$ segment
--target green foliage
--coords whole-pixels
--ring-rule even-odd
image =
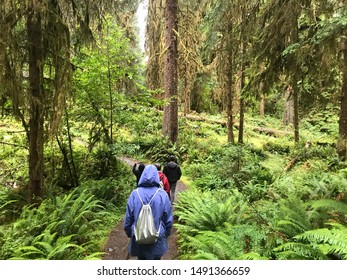
[[[180,236],[180,246],[183,251],[190,251],[191,241],[192,238],[204,231],[209,231],[214,232],[222,230],[230,224],[238,224],[242,221],[244,221],[247,216],[248,207],[237,192],[228,194],[231,196],[225,196],[226,192],[225,191],[222,199],[218,191],[206,191],[202,192],[196,189],[190,189],[190,190],[180,194],[179,200],[176,206],[176,211],[175,213],[178,217],[179,224],[175,224]],[[197,242],[201,242],[198,239]]]
[[[238,192],[225,190],[205,191],[198,190],[191,187],[188,191],[180,194],[179,200],[176,205],[176,214],[178,217],[178,224],[175,224],[179,234],[179,241],[182,259],[245,259],[247,254],[253,253],[253,257],[268,259],[271,255],[271,246],[273,235],[272,230],[262,223],[256,223],[260,217],[255,218],[258,214],[243,200],[243,196]]]
[[[99,180],[108,177],[112,177],[116,175],[118,169],[117,152],[113,146],[109,145],[99,145],[96,150],[91,153],[90,158],[87,163],[84,167],[85,175],[86,178]]]
[[[7,187],[0,186],[0,225],[5,223],[10,222],[17,218],[20,214],[22,208],[25,204],[26,203],[26,199],[18,192],[18,190],[11,189]]]
[[[247,211],[247,206],[240,196],[237,191],[233,192],[230,192],[229,196],[224,196],[224,200],[221,201],[220,197],[218,195],[218,191],[205,191],[203,192],[196,189],[190,189],[190,190],[180,194],[180,198],[178,203],[176,206],[176,214],[186,229],[183,231],[192,233],[192,231],[201,230],[215,230],[219,228],[223,228],[225,222],[236,223],[241,221],[243,215],[246,215]],[[226,192],[222,194],[228,193]]]
[[[129,123],[132,119],[132,114],[136,113],[133,103],[133,96],[139,91],[138,101],[144,95],[143,100],[149,99],[150,95],[141,86],[139,76],[141,63],[139,58],[130,46],[129,39],[125,37],[125,32],[115,23],[108,18],[104,28],[104,34],[95,34],[98,43],[89,48],[83,48],[79,56],[74,57],[74,63],[76,67],[74,74],[74,90],[76,94],[73,117],[80,122],[84,122],[84,126],[89,133],[89,144],[90,148],[100,141],[110,145],[111,141],[111,128],[116,131],[114,125]]]
[[[317,33],[310,39],[310,43],[313,44],[321,44],[326,41],[336,40],[336,38],[342,37],[344,33],[343,33],[347,26],[347,16],[345,12],[341,12],[343,13],[336,13],[333,17],[325,19],[319,22],[318,27]]]
[[[282,200],[279,204],[280,210],[278,214],[276,225],[276,230],[280,232],[284,235],[289,239],[310,229],[312,229],[312,224],[311,224],[309,215],[307,210],[307,206],[300,200],[295,197],[289,197],[288,199]]]
[[[22,212],[19,218],[5,229],[3,241],[0,248],[0,259],[21,258],[56,259],[77,259],[95,257],[101,254],[102,244],[103,240],[99,237],[105,236],[105,229],[108,233],[109,228],[115,221],[115,217],[109,213],[115,209],[107,210],[102,204],[100,200],[95,199],[93,195],[86,189],[82,191],[75,190],[67,194],[44,200],[38,208],[24,207]]]
[[[328,221],[343,224],[347,224],[347,206],[345,202],[338,201],[331,199],[322,199],[318,200],[310,201],[309,205],[312,210],[311,219],[317,228],[320,227],[324,227],[324,224]]]
[[[279,251],[278,256],[285,259],[308,259],[310,260],[339,259],[347,260],[347,229],[344,225],[331,223],[332,228],[322,228],[306,231],[299,235],[295,236],[295,242],[286,243],[278,247],[275,251]]]
[[[285,155],[290,153],[290,147],[287,142],[286,142],[282,140],[278,140],[276,141],[270,141],[268,142],[264,145],[263,146],[264,151],[266,151],[275,154],[280,154]]]
[[[233,235],[233,232],[211,231],[202,231],[197,235],[192,237],[188,237],[189,247],[189,255],[185,255],[186,258],[208,260],[228,260],[235,259],[243,253],[243,245],[237,237]]]
[[[345,193],[347,190],[347,179],[342,176],[338,176],[331,174],[327,173],[323,174],[319,173],[313,173],[312,175],[308,175],[305,181],[304,186],[308,188],[309,196],[310,199],[317,199],[330,198],[337,197],[341,193]]]
[[[188,166],[186,170],[187,174],[195,179],[193,184],[202,189],[212,189],[230,187],[236,187],[240,189],[249,184],[264,186],[273,181],[272,174],[265,167],[260,164],[260,159],[264,157],[264,154],[260,151],[249,146],[243,146],[239,145],[235,146],[229,145],[228,146],[209,148],[208,158],[202,159],[200,155],[199,160],[197,160]]]
[[[91,255],[85,256],[84,253],[88,254],[88,250],[83,247],[87,247],[84,243],[82,246],[76,245],[72,240],[74,235],[66,236],[61,236],[56,238],[57,233],[50,233],[48,229],[45,232],[35,238],[30,246],[21,246],[15,250],[13,255],[12,260],[28,260],[33,259],[40,260],[65,260],[88,259],[99,259],[102,253],[98,253]]]

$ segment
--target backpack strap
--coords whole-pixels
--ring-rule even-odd
[[[152,202],[152,201],[155,195],[156,195],[160,188],[158,188],[153,195],[148,204],[145,204],[148,205]],[[141,202],[142,205],[146,205],[144,204],[139,193],[138,188],[136,190],[139,198]]]

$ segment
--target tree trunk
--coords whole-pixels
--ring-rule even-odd
[[[285,105],[283,117],[283,121],[284,125],[293,124],[294,122],[294,106],[293,91],[291,86],[289,85],[285,91]]]
[[[165,62],[164,69],[164,83],[165,99],[169,101],[169,104],[164,106],[163,121],[163,135],[168,137],[173,144],[177,141],[178,133],[178,112],[177,89],[177,81],[178,77],[177,70],[177,60],[178,56],[177,45],[177,41],[175,31],[177,32],[177,9],[178,5],[177,0],[167,0],[165,10],[166,27],[165,34],[165,40],[167,49]]]
[[[112,78],[111,71],[110,58],[109,43],[107,40],[107,62],[108,72],[107,77],[108,75],[108,85],[109,95],[110,113],[110,143],[112,146],[113,142],[113,105],[112,86]]]
[[[77,187],[78,185],[79,187],[79,180],[76,167],[75,165],[74,156],[72,145],[71,129],[70,128],[69,115],[67,109],[65,109],[66,117],[66,121],[68,140],[70,156],[72,167],[72,176],[73,186]]]
[[[339,126],[339,134],[337,142],[337,153],[340,159],[344,161],[346,161],[347,157],[347,39],[344,40],[343,49],[343,81],[340,100]]]
[[[259,111],[260,117],[264,117],[265,115],[265,95],[263,91],[263,90],[264,85],[262,81],[260,84],[259,90],[260,92],[260,96]]]
[[[27,22],[28,52],[29,78],[29,93],[30,97],[29,108],[30,117],[29,122],[29,178],[28,195],[29,201],[33,201],[37,197],[41,197],[43,193],[44,175],[44,167],[43,162],[44,158],[43,154],[44,150],[44,116],[43,111],[44,101],[43,72],[42,61],[43,63],[42,42],[41,15],[33,9],[28,13]]]
[[[294,108],[294,141],[295,143],[299,143],[299,111],[298,96],[298,92],[297,81],[295,77],[294,86],[293,96]]]
[[[244,114],[245,110],[244,95],[243,91],[245,84],[245,48],[244,43],[243,41],[241,48],[242,48],[241,52],[242,58],[241,67],[241,71],[240,90],[240,113],[239,128],[238,143],[243,143],[244,123]]]
[[[190,90],[189,83],[187,75],[184,75],[183,80],[184,80],[183,85],[184,83],[183,90],[183,101],[182,99],[183,105],[183,109],[184,115],[186,115],[190,113],[191,104],[190,99]],[[188,73],[189,69],[188,71],[189,68],[186,61],[184,61],[184,73]],[[186,48],[188,48],[188,45],[186,40]]]
[[[234,124],[232,123],[234,122],[233,115],[233,94],[232,87],[233,83],[232,78],[233,69],[232,48],[230,45],[230,41],[228,44],[228,60],[227,81],[227,118],[228,138],[228,143],[230,143],[234,144],[234,135],[233,128]],[[232,28],[228,29],[231,30],[231,29]]]

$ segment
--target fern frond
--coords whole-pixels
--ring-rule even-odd
[[[276,255],[280,259],[305,260],[324,260],[328,258],[318,249],[308,244],[299,243],[293,242],[288,242],[282,245],[281,245],[274,249],[275,252],[280,252]]]
[[[249,252],[251,253],[248,253],[240,255],[238,259],[241,260],[269,260],[269,258],[261,255],[257,253],[253,252]]]
[[[320,228],[322,229],[317,229],[306,232],[300,235],[296,236],[296,239],[303,242],[308,242],[311,244],[325,244],[330,246],[325,248],[328,254],[336,255],[343,259],[347,259],[347,232],[346,228],[342,229],[338,228],[329,229],[325,228]]]
[[[290,198],[287,200],[281,201],[280,204],[279,220],[277,222],[276,229],[291,238],[312,228],[308,212],[306,209],[307,207],[302,201],[296,198]]]
[[[198,251],[192,258],[194,260],[218,260],[217,256],[214,254],[202,251]]]
[[[346,223],[347,221],[347,204],[343,202],[330,199],[321,199],[323,200],[311,201],[309,204],[312,208],[316,215],[315,215],[317,220],[320,220],[325,219],[321,222],[324,224],[329,220],[333,220],[339,223]]]

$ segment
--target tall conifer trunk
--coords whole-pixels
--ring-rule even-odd
[[[239,126],[238,143],[243,143],[244,125],[245,104],[244,99],[244,94],[243,90],[245,86],[245,54],[246,56],[245,47],[245,42],[244,37],[241,46],[241,53],[242,57],[241,68],[240,87],[240,111],[239,116],[240,114]]]
[[[28,195],[29,201],[33,201],[34,198],[42,196],[43,186],[43,179],[44,167],[43,163],[44,139],[44,120],[43,109],[44,99],[43,76],[42,61],[43,63],[42,40],[41,15],[35,11],[34,7],[30,7],[33,9],[28,13],[27,20],[28,56],[29,76],[29,97],[30,95],[29,112],[30,115],[29,124],[29,178]]]
[[[178,116],[177,83],[178,78],[177,67],[177,57],[178,59],[177,41],[175,31],[177,32],[177,14],[178,0],[167,0],[165,10],[165,17],[166,23],[165,38],[166,48],[167,46],[166,56],[164,66],[164,83],[165,99],[169,101],[168,105],[164,106],[163,121],[163,135],[168,137],[173,144],[177,141],[178,133]]]
[[[343,47],[343,81],[340,100],[339,126],[339,134],[337,144],[337,151],[338,155],[341,160],[346,161],[347,159],[347,39],[345,39]]]
[[[233,66],[234,68],[233,61],[233,54],[232,37],[229,35],[228,39],[226,43],[227,53],[227,62],[228,62],[226,71],[227,81],[227,117],[228,139],[228,143],[232,143],[233,144],[235,143],[234,136],[233,125],[234,127],[233,105],[234,94],[233,93]],[[230,21],[228,28],[229,34],[232,34],[233,29],[233,25]]]

